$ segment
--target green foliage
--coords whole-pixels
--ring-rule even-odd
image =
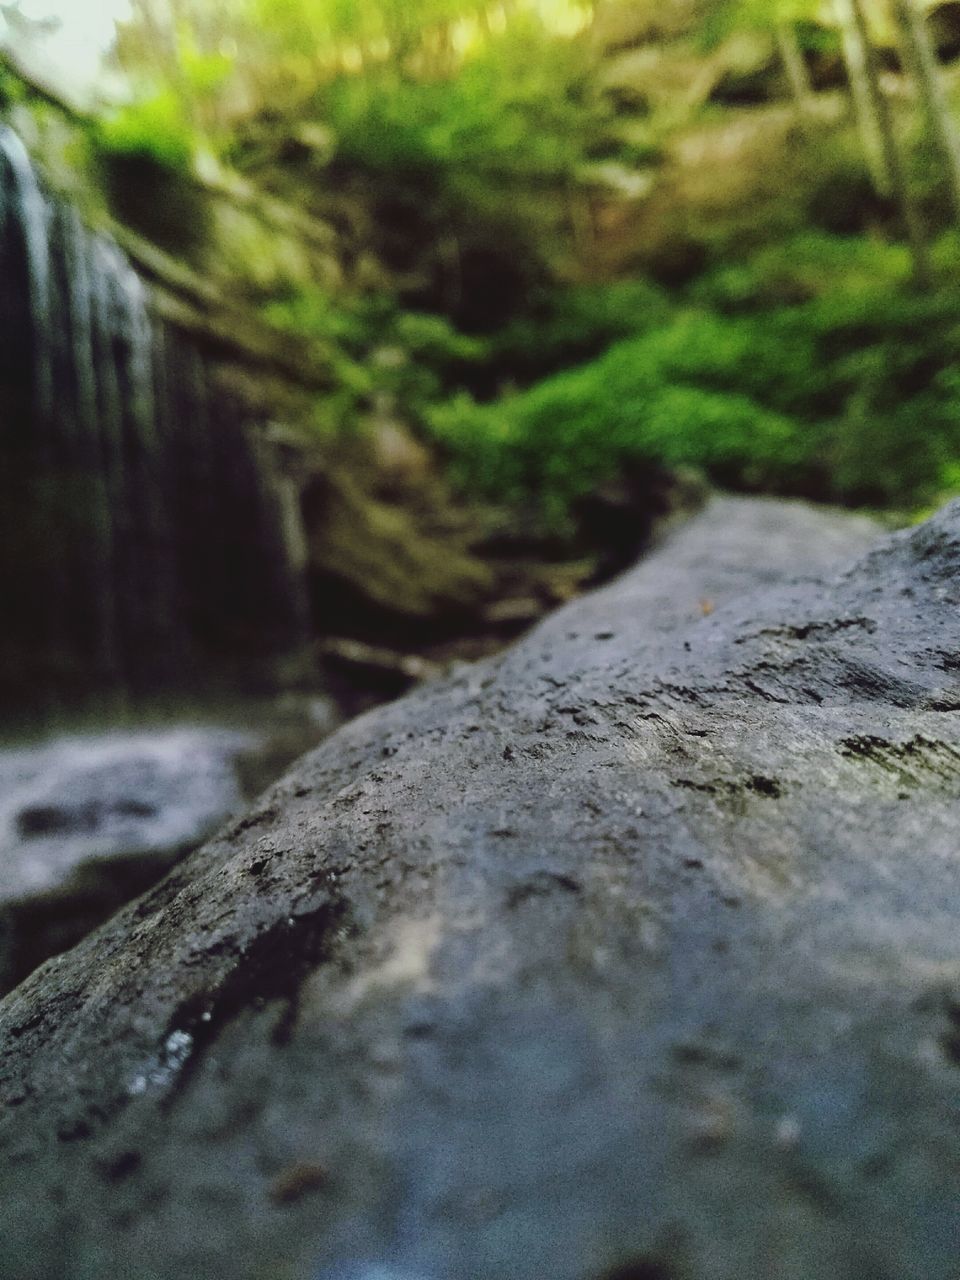
[[[437,296],[415,298],[414,306],[445,306],[460,325],[487,333],[570,253],[569,198],[588,156],[604,133],[611,107],[587,91],[583,53],[573,42],[552,37],[540,20],[520,8],[501,35],[489,35],[465,52],[455,70],[415,75],[399,71],[392,62],[373,63],[361,74],[340,73],[320,85],[309,106],[312,116],[330,128],[336,140],[330,180],[360,194],[374,212],[376,249],[392,268],[446,279]]]
[[[366,413],[378,395],[387,394],[402,418],[426,426],[447,451],[456,479],[472,493],[537,508],[545,525],[561,530],[575,501],[631,459],[699,467],[720,485],[876,505],[915,505],[949,483],[951,465],[960,455],[960,376],[951,371],[960,335],[960,296],[947,284],[927,296],[909,290],[909,261],[902,247],[875,240],[810,232],[714,270],[691,287],[682,303],[643,281],[555,289],[532,300],[528,312],[485,341],[466,337],[441,316],[403,311],[386,295],[344,301],[317,289],[297,290],[264,309],[270,323],[333,351],[341,390],[323,406],[323,419],[345,425]],[[456,386],[511,382],[530,387],[482,405],[463,392],[444,400]],[[934,259],[945,280],[960,256],[960,242],[951,236],[937,244]]]
[[[258,107],[249,149],[228,139],[222,154],[248,157],[252,180],[303,201],[309,214],[350,226],[348,253],[377,260],[380,294],[338,293],[302,284],[272,298],[262,314],[271,325],[323,351],[339,384],[316,408],[317,422],[350,426],[381,409],[428,428],[447,450],[459,481],[473,492],[538,508],[545,523],[562,528],[576,500],[631,458],[701,467],[720,484],[877,505],[914,505],[956,482],[960,443],[960,377],[952,372],[960,331],[959,238],[946,235],[933,249],[937,288],[924,297],[910,291],[910,254],[896,240],[890,203],[876,197],[854,128],[809,120],[791,136],[762,116],[721,136],[726,107],[706,106],[710,84],[744,43],[761,61],[766,93],[782,93],[774,59],[778,23],[794,23],[803,49],[824,59],[838,51],[838,36],[816,0],[728,0],[671,9],[653,58],[625,57],[636,70],[635,96],[648,114],[640,130],[624,131],[613,96],[591,81],[590,42],[559,38],[534,0],[492,7],[450,0],[227,0],[212,22],[206,0],[182,0],[166,50],[165,90],[106,119],[98,129],[101,151],[184,174],[232,93]],[[608,161],[611,167],[665,165],[666,177],[639,214],[648,269],[675,284],[673,295],[642,280],[559,286],[611,261],[630,261],[630,201],[601,186],[575,201],[577,184]],[[915,141],[911,176],[931,226],[946,225],[941,176]],[[675,161],[682,130],[702,127],[724,143],[707,177]],[[296,149],[305,125],[333,138],[332,157]],[[639,27],[661,30],[653,2]]]
[[[98,121],[95,140],[104,155],[148,160],[166,169],[177,172],[187,172],[191,166],[196,143],[195,134],[186,117],[183,101],[172,89],[164,89],[151,96],[129,104]]]
[[[6,110],[26,100],[28,96],[27,90],[21,78],[14,73],[0,58],[0,110]]]
[[[672,328],[617,344],[603,358],[552,377],[525,392],[483,407],[462,396],[430,415],[431,428],[450,451],[459,482],[490,496],[539,505],[545,523],[555,528],[562,527],[572,502],[614,473],[628,459],[650,458],[669,464],[700,464],[721,482],[752,487],[774,486],[779,476],[798,461],[795,424],[739,392],[714,389],[694,352],[688,362],[681,357],[687,340],[717,337],[716,332],[696,333],[699,317],[682,314]],[[742,368],[745,351],[711,351],[718,369],[731,359]],[[682,380],[682,364],[701,377],[701,386]]]
[[[903,507],[918,503],[946,484],[960,450],[960,376],[952,370],[960,332],[960,297],[951,286],[929,295],[912,294],[903,283],[908,265],[897,247],[805,237],[791,247],[767,250],[741,266],[716,272],[694,290],[699,305],[676,308],[668,322],[619,343],[597,360],[548,378],[526,391],[485,406],[461,396],[431,413],[430,426],[449,452],[459,481],[472,489],[538,504],[545,522],[561,526],[574,500],[631,458],[698,466],[722,486],[805,495],[840,502]],[[951,241],[940,253],[956,253]]]
[[[412,424],[422,426],[430,407],[441,399],[449,386],[463,376],[463,371],[486,356],[487,348],[483,342],[459,333],[442,317],[420,313],[399,311],[383,329],[380,343],[371,353],[369,364],[373,372],[375,391],[388,394],[395,411]]]
[[[502,380],[525,384],[565,367],[593,357],[618,340],[644,332],[667,321],[671,313],[671,305],[664,292],[645,280],[625,280],[606,284],[589,284],[542,291],[531,300],[530,306],[492,338],[489,345],[490,360],[501,372]]]
[[[408,357],[437,370],[482,358],[487,352],[486,344],[459,332],[441,315],[401,310],[393,297],[383,293],[357,296],[338,295],[314,285],[293,289],[263,305],[261,312],[264,319],[274,327],[303,339],[338,348],[354,358],[364,358],[377,348],[397,347]]]
[[[476,7],[461,0],[418,0],[414,5],[405,0],[247,0],[245,7],[258,33],[265,37],[275,57],[304,55],[310,49],[359,50],[377,49],[383,55],[384,46],[395,56],[409,55],[432,28],[474,13]]]
[[[388,395],[396,411],[411,423],[422,423],[427,406],[439,400],[455,373],[487,356],[487,344],[459,332],[442,316],[399,310],[394,298],[381,294],[357,297],[336,296],[318,287],[298,288],[262,306],[261,315],[270,325],[302,342],[316,346],[334,372],[338,390],[323,401],[316,418],[325,428],[347,428],[368,410],[377,395]]]
[[[185,24],[181,24],[177,33],[177,53],[181,94],[193,102],[214,98],[227,84],[234,70],[235,58],[221,49],[209,52],[201,48],[193,32]]]
[[[829,235],[822,232],[808,231],[764,248],[746,260],[721,266],[695,283],[690,292],[693,300],[726,312],[757,310],[803,302],[827,295],[874,292],[878,289],[898,290],[909,282],[911,270],[909,251],[905,246],[874,238]]]
[[[529,289],[550,276],[554,260],[567,251],[567,192],[582,164],[595,127],[593,111],[576,97],[580,58],[570,43],[549,39],[534,22],[515,19],[504,37],[489,40],[467,58],[454,76],[420,78],[397,74],[389,64],[362,75],[341,74],[318,91],[310,111],[332,129],[337,142],[330,181],[349,183],[374,210],[376,250],[393,269],[415,271],[436,282],[413,305],[447,307],[459,324],[483,333],[501,323]]]
[[[209,231],[210,209],[192,174],[197,137],[187,120],[182,100],[171,90],[165,90],[107,115],[95,124],[91,137],[95,159],[112,214],[168,251],[180,254],[192,262],[200,262]]]
[[[332,125],[338,137],[339,159],[371,173],[416,177],[442,175],[455,193],[471,178],[502,181],[519,180],[525,184],[556,180],[569,175],[583,154],[585,110],[567,91],[579,72],[577,56],[569,44],[545,40],[532,29],[528,46],[514,28],[509,39],[493,42],[465,64],[453,79],[417,80],[390,75],[341,76],[323,90],[319,100],[320,115]]]
[[[295,339],[303,346],[314,349],[317,357],[330,368],[335,386],[332,392],[318,399],[313,408],[313,424],[321,435],[351,427],[375,390],[375,376],[363,359],[372,341],[371,313],[376,309],[373,303],[366,308],[356,301],[335,298],[330,292],[317,286],[294,288],[261,306],[260,314],[268,324]]]
[[[480,340],[460,333],[442,316],[400,310],[394,317],[390,327],[389,338],[404,350],[413,359],[438,370],[454,365],[476,361],[487,355],[487,345]]]
[[[292,290],[265,304],[262,309],[263,318],[275,328],[310,341],[328,345],[338,345],[351,354],[359,354],[369,342],[370,333],[369,316],[361,306],[342,298],[337,298],[329,291],[315,285]]]

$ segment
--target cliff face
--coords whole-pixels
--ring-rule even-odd
[[[560,611],[512,651],[351,723],[286,775],[246,816],[76,950],[44,967],[2,1003],[0,1268],[5,1276],[513,1277],[943,1277],[955,1275],[960,1187],[957,1163],[960,878],[958,867],[960,504],[835,571],[876,536],[869,524],[782,503],[718,500],[617,583]]]

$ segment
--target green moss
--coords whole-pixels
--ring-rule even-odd
[[[97,124],[96,138],[101,152],[106,155],[149,160],[167,172],[188,173],[191,167],[196,145],[196,137],[186,117],[182,100],[171,90],[165,90],[152,96],[129,104],[101,118]]]
[[[697,304],[672,308],[662,323],[616,344],[600,358],[546,378],[528,390],[483,406],[463,395],[429,413],[430,427],[448,451],[457,480],[469,489],[538,506],[544,522],[562,525],[574,501],[631,458],[700,467],[722,486],[798,494],[856,504],[910,507],[948,486],[960,451],[960,379],[953,367],[960,332],[960,295],[951,284],[923,296],[906,287],[910,263],[899,246],[807,236],[712,275],[692,291]],[[944,267],[957,251],[952,240],[938,246],[935,258]]]
[[[5,111],[16,105],[25,101],[28,96],[28,92],[22,80],[0,61],[0,110]]]

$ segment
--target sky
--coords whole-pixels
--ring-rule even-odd
[[[113,39],[115,21],[129,14],[128,0],[21,0],[20,11],[31,19],[58,18],[62,24],[60,30],[43,40],[43,53],[46,58],[81,82],[94,80],[98,72],[102,55],[109,47]]]

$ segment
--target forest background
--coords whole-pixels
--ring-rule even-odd
[[[652,463],[695,468],[720,485],[907,512],[924,509],[960,487],[960,376],[953,361],[960,329],[960,145],[954,125],[960,5],[909,0],[596,0],[418,0],[134,0],[113,57],[125,89],[92,110],[82,144],[118,217],[198,273],[215,276],[236,304],[319,369],[323,386],[284,411],[323,441],[392,421],[441,452],[451,482],[468,497],[511,505],[541,529],[562,537],[578,501],[614,476]],[[212,218],[201,188],[272,200],[286,211],[286,236]],[[30,26],[12,5],[6,22]],[[23,90],[8,76],[7,98]]]

